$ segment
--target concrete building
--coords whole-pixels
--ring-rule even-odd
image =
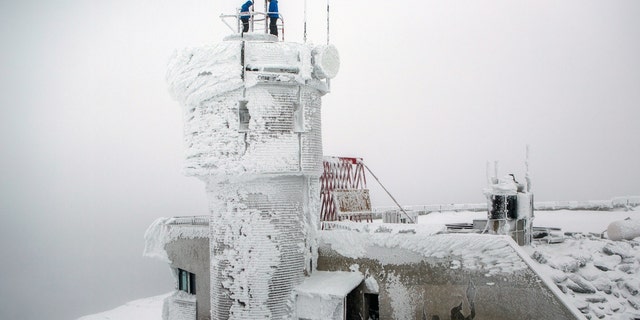
[[[347,225],[342,229],[321,232],[318,270],[329,271],[343,271],[356,269],[364,274],[364,281],[347,296],[347,319],[413,319],[417,320],[474,319],[578,319],[584,318],[576,308],[565,301],[562,294],[554,283],[540,276],[532,267],[533,262],[509,236],[471,234],[447,234],[437,230],[430,230],[420,225],[383,225],[371,225],[368,230],[359,226]]]
[[[295,319],[426,319],[583,319],[582,314],[569,303],[554,283],[537,273],[530,258],[509,236],[481,234],[448,234],[445,229],[437,226],[414,224],[359,223],[344,221],[331,223],[332,229],[317,231],[318,255],[316,267],[292,292],[293,307],[288,317]],[[174,268],[186,268],[194,270],[196,279],[207,276],[209,261],[195,251],[206,252],[206,240],[202,234],[184,229],[202,227],[177,224],[173,219],[161,223],[164,227],[155,229],[161,234],[147,237],[153,239],[164,238],[167,256],[180,261],[170,264]],[[198,319],[207,319],[208,293],[196,291],[193,299],[198,301]],[[168,319],[196,319],[183,311],[182,316],[173,316]],[[184,295],[176,295],[175,300],[185,303]],[[218,319],[212,311],[213,319]]]
[[[336,76],[339,66],[338,52],[332,45],[316,46],[285,42],[267,33],[232,34],[219,44],[180,51],[171,61],[167,75],[171,91],[182,107],[184,120],[185,158],[185,175],[196,177],[205,183],[210,209],[209,217],[158,219],[146,233],[146,254],[168,261],[176,277],[176,293],[165,300],[164,319],[447,319],[447,314],[453,319],[538,319],[579,319],[579,312],[564,302],[556,289],[530,269],[527,260],[510,238],[497,236],[442,235],[443,230],[416,225],[377,225],[334,221],[329,229],[320,231],[320,177],[322,173],[321,97],[329,91],[328,79]]]

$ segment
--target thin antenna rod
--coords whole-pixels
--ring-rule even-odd
[[[268,14],[265,15],[265,33],[269,34],[269,23],[270,21],[268,13],[268,0],[265,0],[264,11],[264,12]]]
[[[254,28],[255,24],[254,25],[254,20],[255,14],[254,16],[255,11],[255,7],[252,1],[252,5],[250,7],[250,32],[254,32]]]
[[[329,0],[327,0],[327,44],[331,43],[330,42],[330,7]]]
[[[303,38],[305,44],[307,41],[307,0],[304,0],[304,29]]]

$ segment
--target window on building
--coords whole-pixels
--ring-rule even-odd
[[[195,274],[194,274],[182,269],[178,269],[178,288],[179,290],[184,291],[191,294],[196,294]]]

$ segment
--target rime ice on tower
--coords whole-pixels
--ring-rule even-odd
[[[328,92],[327,79],[335,76],[339,67],[337,50],[332,45],[315,47],[304,44],[281,42],[269,34],[229,35],[223,42],[211,46],[182,50],[172,59],[167,76],[172,93],[181,104],[184,112],[184,136],[186,148],[184,172],[204,181],[210,205],[211,301],[212,319],[283,319],[292,312],[292,289],[302,282],[304,275],[313,272],[317,256],[315,235],[319,222],[319,178],[322,172],[321,96]]]

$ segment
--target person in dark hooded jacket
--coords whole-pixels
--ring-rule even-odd
[[[240,11],[240,19],[242,22],[243,28],[242,32],[248,32],[249,28],[249,23],[250,15],[249,11],[251,6],[253,5],[253,1],[249,0],[242,5]]]
[[[269,25],[270,31],[270,33],[276,36],[277,37],[278,36],[277,21],[279,17],[278,5],[278,1],[276,0],[269,0],[268,14],[270,21]]]

